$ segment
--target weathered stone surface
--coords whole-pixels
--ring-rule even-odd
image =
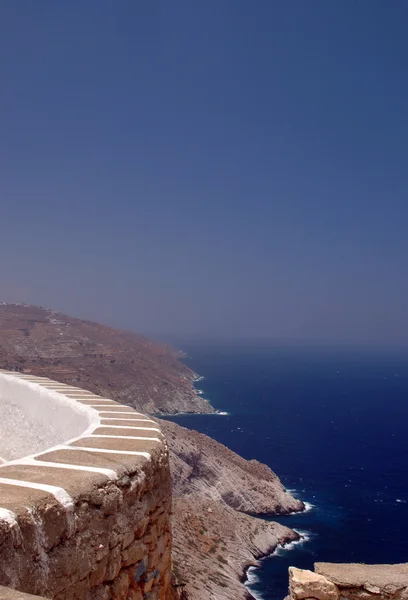
[[[17,483],[0,483],[0,583],[8,586],[4,595],[0,589],[0,600],[24,600],[24,592],[56,600],[148,600],[161,597],[170,600],[171,543],[170,526],[171,504],[171,483],[167,447],[158,425],[126,407],[109,405],[114,418],[106,418],[103,401],[95,397],[96,408],[86,405],[86,410],[96,427],[102,410],[106,433],[94,435],[91,429],[76,441],[70,442],[72,449],[52,449],[43,453],[39,460],[0,465],[0,476]],[[19,394],[28,380],[31,392],[44,385],[41,398],[52,392],[62,396],[67,388],[49,380],[0,372],[0,382],[10,385],[17,381]],[[136,418],[124,421],[130,424],[123,428],[122,421],[115,418],[114,406]],[[63,406],[75,404],[86,392],[77,389],[65,399],[76,398]],[[144,423],[154,426],[146,429],[150,440],[144,440]],[[79,445],[87,450],[78,453]],[[114,429],[107,428],[114,421]],[[29,486],[19,484],[29,482]]]
[[[340,595],[340,600],[408,600],[408,564],[382,565],[369,565],[352,563],[348,564],[324,563],[315,563],[315,572],[297,569],[293,567],[289,568],[290,586],[290,600],[307,600],[307,598],[316,598],[323,600],[331,598],[335,600],[333,593]],[[332,592],[334,587],[337,592]]]
[[[45,600],[44,598],[37,596],[30,595],[13,589],[0,586],[0,600]]]
[[[289,588],[291,600],[304,600],[311,597],[320,600],[339,600],[339,591],[335,584],[322,575],[306,570],[290,567],[289,570]]]
[[[119,573],[121,567],[122,561],[120,549],[117,545],[111,552],[109,556],[109,560],[106,571],[105,577],[106,581],[111,581],[116,578]]]
[[[134,541],[135,537],[135,531],[125,532],[123,539],[122,540],[122,549],[125,549]],[[113,545],[116,545],[117,541],[116,539],[116,543]]]
[[[122,566],[126,567],[139,562],[142,558],[148,554],[147,546],[145,539],[143,544],[140,540],[134,540],[122,553]]]
[[[111,588],[112,593],[112,597],[116,600],[125,600],[127,596],[130,584],[129,577],[127,570],[123,570],[115,580]]]
[[[342,564],[332,563],[315,563],[315,572],[321,574],[340,587],[349,588],[363,587],[369,592],[373,594],[379,594],[382,590],[386,590],[392,588],[404,588],[408,586],[408,563],[390,565],[386,564],[378,565],[369,565],[357,563]]]

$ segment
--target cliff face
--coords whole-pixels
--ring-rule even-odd
[[[185,586],[188,600],[247,600],[250,596],[242,581],[247,566],[257,564],[256,559],[272,551],[278,544],[299,538],[294,531],[279,524],[259,519],[237,512],[225,505],[201,500],[193,494],[174,500],[173,509],[174,520],[173,535],[173,562],[176,575]]]
[[[222,504],[240,512],[259,515],[268,514],[286,514],[304,509],[302,501],[296,499],[287,492],[277,476],[269,467],[255,460],[246,460],[213,439],[203,434],[190,430],[168,421],[160,420],[160,424],[170,447],[170,452],[173,482],[173,496],[177,498],[192,494],[206,501]]]
[[[178,588],[178,596],[192,600],[241,600],[249,596],[241,581],[245,568],[280,544],[298,537],[296,533],[286,527],[255,517],[267,514],[282,514],[303,509],[303,504],[288,494],[277,477],[267,466],[255,461],[247,461],[209,437],[160,419],[169,446],[173,483],[173,527],[175,572],[183,585]],[[0,305],[0,368],[16,369],[75,385],[136,408],[145,413],[212,412],[212,407],[195,393],[192,383],[196,375],[178,360],[179,355],[175,350],[144,338],[94,323],[71,318],[49,310],[26,306]]]
[[[277,476],[265,465],[253,460],[247,461],[221,444],[205,435],[189,430],[167,421],[159,420],[169,445],[173,485],[173,511],[174,517],[173,538],[173,559],[177,576],[183,582],[190,600],[216,599],[237,600],[248,598],[248,592],[240,580],[246,567],[256,563],[257,558],[268,553],[280,543],[299,538],[295,532],[281,525],[258,518],[252,515],[283,514],[304,509],[304,504],[287,493]]]
[[[180,353],[170,347],[135,334],[114,329],[100,324],[73,318],[48,309],[23,305],[0,304],[0,368],[44,375],[58,381],[83,387],[101,396],[112,397],[141,411],[154,414],[173,414],[178,412],[213,413],[212,407],[195,392],[193,385],[196,374],[180,361]]]

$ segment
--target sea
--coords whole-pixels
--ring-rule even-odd
[[[249,569],[246,586],[255,598],[267,600],[283,600],[288,590],[288,566],[311,569],[315,561],[378,563],[408,562],[408,349],[337,347],[274,344],[266,341],[176,339],[172,342],[186,353],[186,363],[204,378],[195,384],[217,410],[228,415],[181,415],[170,418],[175,422],[209,435],[248,459],[254,458],[269,465],[293,494],[307,503],[308,510],[300,514],[271,518],[299,531],[302,537],[299,543],[280,548],[260,562],[260,567]]]

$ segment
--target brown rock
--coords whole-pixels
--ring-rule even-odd
[[[339,564],[335,563],[315,563],[315,569],[316,573],[320,573],[335,583],[340,587],[364,587],[367,582],[370,587],[374,586],[380,589],[390,586],[400,587],[404,587],[408,586],[408,563],[389,565],[385,564],[379,565],[369,565],[358,563]]]
[[[139,520],[135,533],[135,537],[139,538],[143,536],[149,523],[149,519],[146,515]]]
[[[132,565],[143,559],[144,556],[146,556],[147,552],[146,546],[139,540],[136,540],[130,544],[122,553],[122,566],[124,567]]]
[[[126,549],[133,541],[135,538],[135,533],[131,531],[126,533],[125,534],[122,541],[122,549]]]
[[[125,570],[120,572],[120,573],[111,586],[112,600],[125,600],[127,597],[130,582],[129,581],[129,575],[127,570]]]
[[[108,554],[102,560],[98,562],[95,569],[90,573],[89,577],[90,581],[90,585],[92,588],[100,584],[107,579],[106,574],[108,562]]]
[[[341,595],[351,600],[388,600],[391,598],[394,600],[408,600],[408,563],[389,565],[385,564],[377,565],[368,565],[357,563],[342,564],[328,563],[315,563],[315,570],[337,585],[340,590]]]
[[[144,600],[142,593],[140,590],[130,589],[128,592],[127,600]]]
[[[3,600],[46,600],[38,596],[34,596],[30,594],[26,594],[13,589],[0,586],[0,599]]]
[[[106,571],[105,578],[106,581],[111,581],[115,579],[118,575],[121,568],[122,562],[122,558],[120,548],[118,545],[117,547],[113,548],[109,556],[109,560]]]
[[[289,567],[289,595],[292,600],[303,600],[307,598],[314,598],[318,600],[339,600],[339,591],[336,585],[321,575],[308,570],[299,569],[294,567]]]

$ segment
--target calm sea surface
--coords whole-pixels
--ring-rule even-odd
[[[171,419],[182,425],[206,433],[247,458],[255,458],[266,463],[279,475],[285,486],[314,507],[307,513],[276,519],[305,534],[304,542],[288,549],[282,549],[261,562],[261,567],[249,574],[249,588],[255,597],[271,600],[282,600],[286,594],[288,582],[287,568],[291,565],[310,569],[315,561],[364,562],[408,562],[408,351],[343,350],[307,348],[281,348],[251,343],[176,342],[188,355],[187,363],[205,378],[196,385],[218,410],[230,412],[229,416],[182,416]]]

